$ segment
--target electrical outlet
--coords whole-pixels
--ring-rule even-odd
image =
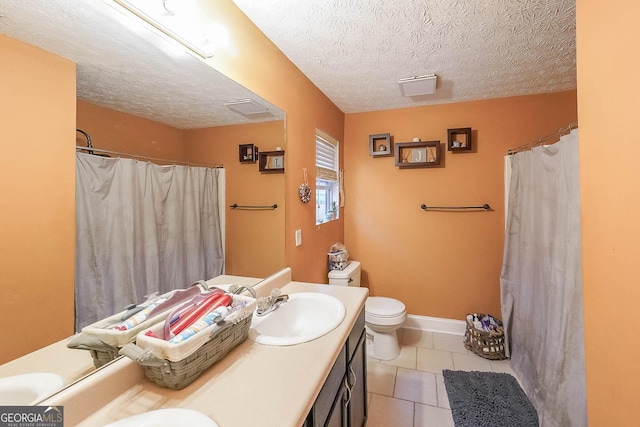
[[[296,230],[295,235],[296,242],[296,246],[301,246],[302,244],[302,233],[301,229],[297,229],[299,230]]]

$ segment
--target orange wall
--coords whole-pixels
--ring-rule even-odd
[[[363,283],[369,286],[371,294],[394,297],[404,302],[410,314],[462,319],[470,312],[487,312],[500,316],[499,278],[502,262],[504,226],[504,156],[508,149],[549,134],[577,119],[576,91],[346,115],[345,138],[345,242],[352,258],[362,262]],[[443,157],[441,168],[397,169],[393,157],[372,158],[369,154],[368,135],[390,132],[396,142],[410,142],[414,136],[426,140],[441,140]],[[472,152],[450,153],[446,149],[447,128],[472,127]],[[490,204],[492,211],[449,212],[423,211],[420,207],[422,203],[434,206],[460,206]]]
[[[640,96],[638,69],[640,62],[637,55],[640,32],[637,21],[640,16],[640,3],[621,0],[603,2],[577,0],[577,39],[578,93],[580,125],[580,155],[582,227],[583,274],[588,413],[589,427],[638,425],[640,416],[637,394],[637,384],[640,377],[640,337],[635,330],[638,320],[638,303],[640,299],[640,280],[637,268],[640,251],[638,244],[640,233],[640,204],[637,186],[640,181],[640,143],[633,130],[638,119],[638,100]]]
[[[75,205],[74,150],[69,142],[74,140],[75,126],[75,66],[72,62],[0,34],[0,94],[0,115],[2,122],[0,129],[0,192],[2,199],[0,214],[0,310],[6,323],[0,332],[0,364],[73,334],[74,249],[75,233],[74,213]]]
[[[459,262],[438,254],[442,251],[457,256],[455,241],[433,243],[418,242],[414,249],[424,248],[431,257],[401,249],[412,239],[403,223],[418,224],[426,242],[433,241],[424,230],[437,232],[432,223],[440,224],[458,236],[468,221],[482,221],[496,230],[502,226],[502,184],[496,174],[502,167],[502,155],[507,147],[533,139],[567,121],[532,128],[541,117],[523,118],[525,107],[491,116],[479,107],[474,115],[462,114],[478,103],[429,107],[430,117],[419,117],[424,123],[405,119],[419,111],[369,113],[381,120],[379,125],[366,117],[350,116],[345,127],[344,116],[229,0],[216,2],[221,21],[227,25],[234,45],[211,60],[213,66],[287,112],[286,235],[286,261],[293,267],[295,280],[325,281],[327,246],[343,239],[342,220],[315,228],[313,208],[297,201],[297,187],[302,179],[302,167],[313,169],[313,133],[315,126],[346,142],[347,172],[347,214],[354,222],[346,224],[348,249],[362,262],[372,290],[398,296],[416,308],[400,294],[418,295],[424,291],[433,297],[421,304],[431,314],[458,317],[483,302],[495,308],[497,269],[485,270],[479,261],[470,261],[484,276],[465,289],[481,293],[471,298],[459,292],[461,277],[454,272],[467,265],[466,258],[495,260],[495,245],[463,247],[464,255]],[[640,180],[635,153],[640,154],[640,147],[630,130],[635,122],[638,96],[636,47],[640,32],[635,22],[640,13],[640,4],[619,0],[600,2],[577,0],[578,108],[580,119],[580,145],[586,358],[590,426],[631,425],[640,417],[640,407],[635,404],[640,338],[632,332],[640,294],[636,271],[639,205],[636,201],[633,184]],[[73,139],[75,124],[75,67],[71,62],[0,35],[1,129],[0,191],[3,195],[0,232],[0,288],[2,292],[0,307],[5,317],[38,320],[38,328],[22,323],[31,332],[14,337],[13,330],[4,328],[0,340],[14,344],[2,347],[1,362],[72,333],[74,212]],[[477,130],[478,153],[445,155],[446,169],[407,171],[396,170],[389,159],[369,159],[364,151],[369,133],[391,132],[398,141],[416,136],[443,140],[448,126],[471,126]],[[440,277],[416,282],[410,292],[398,277],[386,279],[376,271],[371,256],[391,267],[390,259],[397,250],[424,265],[434,254],[445,268],[448,284]],[[497,212],[458,215],[421,212],[417,206],[438,196],[439,201],[468,203],[469,197],[486,199]],[[398,214],[395,221],[373,222],[371,212],[365,212],[355,224],[358,210],[370,203],[353,190],[356,182],[364,182],[362,175],[370,177],[361,191],[378,201],[376,209]],[[391,243],[370,255],[362,243],[375,229],[389,237]],[[44,311],[26,318],[21,316],[26,301],[46,300]],[[433,301],[464,300],[457,308],[438,309]],[[492,177],[466,172],[461,165],[473,163],[473,170],[488,168]],[[446,178],[469,177],[473,193]],[[302,228],[304,245],[295,248],[293,234],[296,228]],[[478,188],[474,180],[487,179],[501,188]],[[493,151],[489,168],[480,159]],[[617,149],[601,149],[607,141],[614,141]],[[446,108],[462,108],[455,118]],[[362,239],[356,236],[357,229],[366,226]],[[437,121],[430,115],[436,111],[443,115]],[[55,318],[56,322],[42,322],[40,317]],[[485,101],[509,105],[510,100]],[[388,199],[402,202],[397,209]],[[402,232],[392,233],[399,224]],[[373,188],[391,189],[383,193]]]
[[[284,174],[260,174],[257,163],[239,163],[238,145],[252,143],[258,146],[261,151],[272,151],[279,147],[284,147],[284,123],[280,121],[271,122],[217,127],[185,131],[186,151],[189,160],[224,164],[226,172],[226,274],[266,277],[286,266],[285,258],[284,239],[285,209]],[[279,204],[276,210],[235,210],[228,207],[234,203],[240,205],[266,205]]]
[[[99,106],[88,102],[77,101],[77,127],[90,135],[93,147],[154,158],[173,160],[186,160],[183,141],[183,131],[179,129],[157,122]],[[86,138],[78,132],[76,138],[76,144],[86,146]]]
[[[287,265],[291,266],[293,279],[301,281],[327,282],[327,250],[332,243],[344,241],[343,219],[315,227],[315,208],[312,203],[304,204],[298,199],[298,186],[303,180],[303,168],[307,168],[310,173],[310,182],[315,183],[315,129],[319,128],[338,140],[343,142],[344,114],[280,52],[230,0],[221,0],[212,5],[229,32],[233,44],[225,50],[218,51],[210,61],[211,65],[226,75],[277,106],[286,113],[286,152],[285,195],[286,205],[285,248]],[[295,229],[302,229],[303,245],[295,247]]]

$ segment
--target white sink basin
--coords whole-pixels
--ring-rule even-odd
[[[279,346],[295,345],[316,339],[335,329],[343,320],[345,315],[345,308],[342,302],[333,296],[320,293],[289,293],[289,300],[281,305],[273,312],[261,317],[254,313],[249,332],[249,339],[260,344]]]
[[[32,405],[58,391],[67,386],[67,384],[64,378],[56,374],[50,373],[29,373],[1,378],[0,379],[0,406],[10,405]]]
[[[165,408],[131,416],[127,418],[109,424],[104,427],[174,427],[178,426],[201,427],[218,427],[218,424],[205,415],[197,411],[184,408]]]

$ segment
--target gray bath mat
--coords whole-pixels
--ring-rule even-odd
[[[443,370],[443,375],[454,422],[456,427],[538,427],[538,421],[537,412],[514,377],[506,373],[453,371],[449,370]]]

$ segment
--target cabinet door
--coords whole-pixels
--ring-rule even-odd
[[[321,390],[310,412],[304,425],[311,427],[317,427],[324,426],[335,401],[337,395],[344,386],[345,377],[347,369],[346,346],[343,346],[340,353]]]
[[[343,385],[338,393],[334,402],[330,413],[325,424],[325,427],[347,427],[347,423],[348,415],[347,408],[348,390],[345,383],[345,385]],[[346,384],[346,377],[345,382]]]
[[[363,332],[365,329],[365,309],[363,308],[359,314],[357,318],[353,328],[348,337],[347,342],[347,358],[349,361],[353,358],[358,344]]]
[[[349,414],[349,427],[360,427],[364,426],[367,416],[367,397],[366,374],[366,335],[363,330],[362,335],[355,350],[354,355],[347,369],[347,378],[349,386],[351,390],[348,406]]]

